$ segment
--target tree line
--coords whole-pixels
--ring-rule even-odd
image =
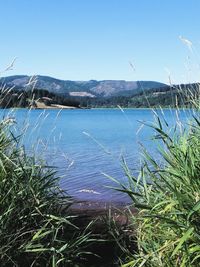
[[[34,106],[34,102],[40,100],[46,104],[46,105],[57,104],[62,105],[79,107],[80,103],[76,100],[74,99],[70,99],[66,97],[62,96],[52,93],[47,90],[42,90],[38,89],[30,90],[26,91],[26,90],[3,89],[2,89],[0,92],[0,107],[3,108],[19,107],[24,108],[32,106]]]
[[[71,97],[68,93],[62,94],[56,94],[43,89],[25,90],[19,90],[9,89],[0,91],[0,108],[21,107],[27,107],[34,106],[34,102],[38,100],[44,102],[47,106],[52,104],[56,104],[86,108],[92,108],[105,107],[110,108],[120,106],[126,108],[159,107],[157,106],[167,107],[188,106],[192,99],[197,99],[199,96],[199,84],[183,84],[176,86],[167,86],[159,88],[142,91],[131,96],[96,97],[93,98],[89,97]]]

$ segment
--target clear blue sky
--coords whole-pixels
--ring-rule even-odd
[[[199,60],[200,52],[200,0],[0,0],[0,67],[2,71],[16,56],[17,59],[12,70],[0,75],[5,76],[19,74],[33,75],[38,74],[51,76],[63,79],[80,80],[96,79],[153,80],[168,82],[168,70],[174,83],[200,80]],[[188,48],[179,38],[180,35],[192,41],[194,48],[192,53]],[[135,69],[131,68],[129,61],[133,63]]]

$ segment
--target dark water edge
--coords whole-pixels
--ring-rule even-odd
[[[82,262],[80,266],[86,267],[107,267],[122,266],[119,263],[119,256],[121,260],[125,260],[127,255],[121,249],[116,241],[112,235],[112,228],[114,225],[113,231],[117,231],[119,234],[119,239],[122,244],[132,252],[137,248],[134,234],[130,219],[130,212],[133,214],[137,212],[136,210],[126,203],[122,202],[115,202],[93,201],[75,201],[70,209],[70,215],[77,217],[77,221],[76,225],[81,229],[82,229],[92,222],[92,226],[90,230],[93,236],[97,239],[89,248],[89,249],[92,254],[88,254]]]
[[[98,213],[100,211],[107,211],[110,209],[118,209],[120,210],[125,208],[131,206],[131,202],[110,201],[99,201],[75,200],[72,205],[71,208],[73,211],[82,212],[93,211]]]

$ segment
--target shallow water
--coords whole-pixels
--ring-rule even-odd
[[[15,110],[0,110],[1,117],[8,117],[16,120],[18,122],[13,126],[13,130],[18,134],[23,133],[22,141],[30,153],[31,150],[37,155],[46,159],[49,165],[57,166],[58,174],[62,176],[61,185],[70,194],[81,200],[114,201],[128,201],[128,198],[124,195],[107,187],[115,184],[104,175],[104,173],[122,181],[126,180],[121,164],[122,155],[126,160],[130,168],[136,176],[138,172],[141,164],[141,142],[155,157],[159,157],[157,152],[155,143],[150,140],[154,133],[152,129],[143,123],[155,122],[155,114],[149,109],[127,109],[123,110],[119,109],[63,110],[36,110],[19,109]],[[171,127],[178,123],[178,127],[185,124],[191,116],[191,111],[180,111],[178,115],[174,110],[165,109],[163,112],[159,111],[160,116],[165,118]]]

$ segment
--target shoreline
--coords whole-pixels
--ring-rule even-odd
[[[175,107],[151,107],[153,108],[147,107],[128,107],[130,108],[124,107],[119,108],[117,107],[82,107],[66,106],[58,105],[54,105],[56,106],[38,107],[16,107],[4,108],[0,108],[1,109],[21,109],[38,110],[75,110],[122,110],[120,109],[125,110],[177,110]],[[178,110],[191,110],[191,108],[190,108],[182,107],[184,108],[179,108]]]
[[[127,225],[128,221],[128,214],[135,214],[137,213],[137,209],[132,206],[131,207],[131,203],[120,202],[116,202],[86,201],[74,201],[70,207],[69,210],[70,215],[74,215],[79,217],[80,218],[84,218],[89,221],[92,220],[100,220],[100,221],[107,216],[111,216],[115,222],[122,226]]]
[[[110,208],[117,208],[119,209],[130,206],[131,204],[131,203],[119,201],[102,201],[84,200],[77,200],[75,199],[73,203],[72,201],[72,206],[71,206],[73,210],[95,210],[93,209],[100,210],[107,210]]]

